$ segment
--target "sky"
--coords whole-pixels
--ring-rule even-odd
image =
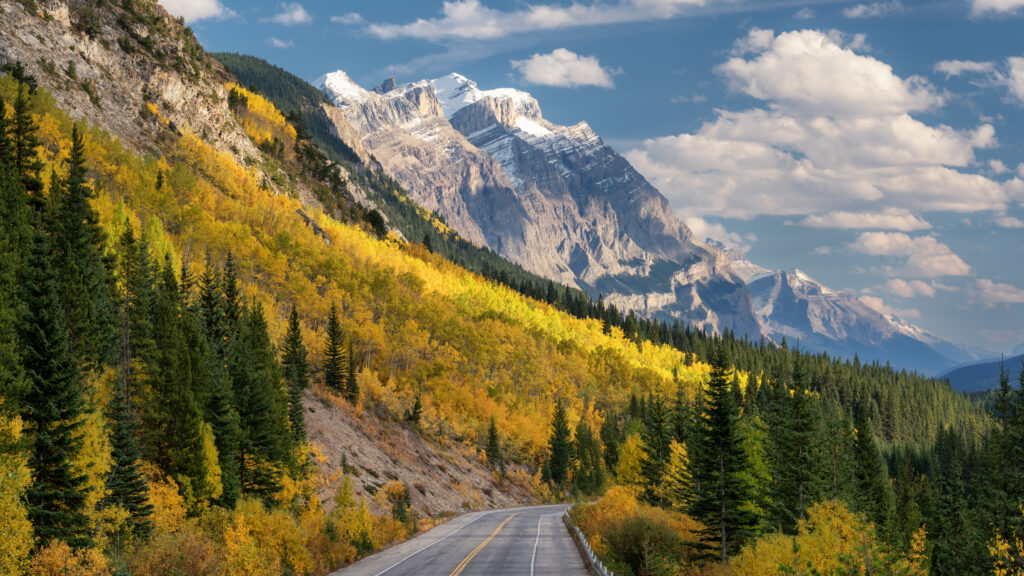
[[[309,80],[340,68],[369,89],[390,75],[402,83],[459,72],[485,88],[516,87],[534,94],[549,121],[565,125],[586,121],[668,198],[675,212],[698,234],[746,251],[751,260],[767,268],[800,269],[831,288],[846,289],[877,310],[897,314],[943,338],[995,352],[1010,352],[1024,342],[1024,0],[809,0],[576,0],[301,0],[159,0],[172,13],[185,18],[207,50],[254,54]]]

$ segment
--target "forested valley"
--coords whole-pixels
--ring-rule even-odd
[[[326,474],[321,447],[305,425],[311,397],[324,409],[394,423],[444,450],[463,451],[488,467],[494,486],[517,486],[535,502],[578,502],[571,515],[606,562],[619,575],[732,574],[1023,574],[1024,562],[1024,367],[1007,366],[989,410],[940,381],[882,365],[807,353],[788,343],[757,342],[636,316],[534,275],[462,240],[435,216],[415,207],[383,172],[358,169],[339,143],[333,151],[306,104],[289,105],[253,79],[223,85],[233,115],[281,181],[270,183],[194,134],[172,130],[156,103],[139,112],[162,129],[163,152],[138,152],[84,120],[73,120],[25,68],[9,64],[0,80],[0,564],[10,575],[320,575],[429,527],[439,520],[411,507],[409,480],[383,479],[373,492],[357,490],[348,476]],[[331,162],[347,163],[384,205],[393,228],[343,197],[346,184],[326,174]],[[321,208],[299,201],[298,182],[315,190]],[[487,507],[483,493],[467,493],[464,509]]]

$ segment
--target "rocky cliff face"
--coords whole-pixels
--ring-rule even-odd
[[[153,3],[138,2],[133,11],[122,10],[119,3],[97,3],[87,0],[37,2],[39,13],[29,13],[22,3],[0,0],[0,63],[19,63],[56,97],[58,104],[75,117],[86,117],[101,128],[120,137],[137,150],[156,151],[165,132],[193,133],[241,161],[261,155],[232,116],[227,104],[227,95],[221,81],[226,72],[214,61],[206,56],[190,32]],[[165,124],[159,121],[160,115],[170,121]]]
[[[748,293],[719,250],[695,243],[688,229],[672,213],[665,198],[584,123],[566,127],[546,122],[537,101],[525,92],[509,89],[482,91],[473,82],[457,74],[402,86],[386,82],[372,92],[362,89],[340,71],[322,77],[316,82],[344,111],[346,117],[362,135],[362,143],[419,203],[443,216],[462,235],[550,279],[605,294],[609,302],[640,311],[684,319],[701,327],[760,335]]]

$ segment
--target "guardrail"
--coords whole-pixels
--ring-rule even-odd
[[[600,576],[615,576],[613,572],[605,566],[603,564],[592,549],[581,529],[573,523],[567,509],[564,514],[566,523],[570,526],[582,548],[590,564],[596,573]]]

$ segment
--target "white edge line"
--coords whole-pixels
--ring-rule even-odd
[[[391,566],[377,573],[375,576],[380,576],[388,572],[414,556],[422,552],[443,541],[449,537],[457,533],[466,527],[473,524],[480,519],[489,515],[494,512],[489,512],[482,514],[473,520],[461,526],[455,530],[436,541],[424,547],[419,549],[400,560]]]
[[[537,535],[536,534],[535,544],[533,548],[533,553],[531,563],[530,575],[534,576],[535,568],[535,564],[541,531],[541,527],[544,516],[545,515],[541,515],[538,520]]]

